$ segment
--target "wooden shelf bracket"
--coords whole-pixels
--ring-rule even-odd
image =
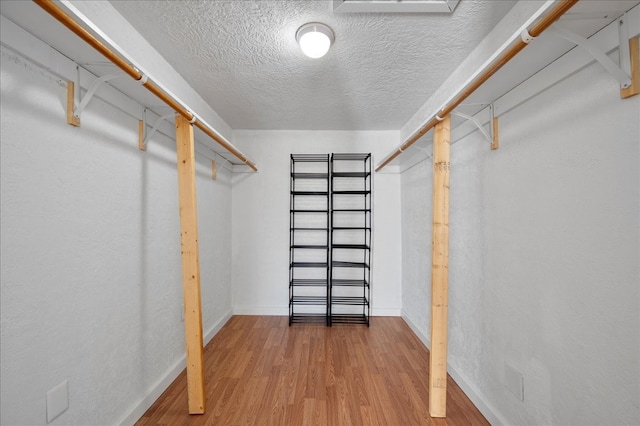
[[[66,116],[68,124],[76,127],[80,127],[80,119],[74,115],[75,97],[75,83],[72,81],[67,81],[67,101]]]
[[[620,63],[623,70],[631,76],[631,84],[627,87],[621,88],[621,98],[628,98],[640,94],[640,36],[636,35],[634,38],[629,38],[629,14],[625,13],[619,20],[620,58]]]
[[[499,126],[498,117],[492,117],[491,124],[492,135],[492,139],[491,150],[495,150],[499,148],[499,130],[498,132]]]

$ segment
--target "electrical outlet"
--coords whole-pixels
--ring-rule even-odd
[[[504,379],[505,387],[515,396],[521,401],[525,400],[524,399],[524,384],[523,375],[507,363],[505,363],[504,374]]]
[[[47,423],[51,422],[65,412],[69,408],[68,389],[68,380],[65,381],[48,391],[46,395],[46,401]]]

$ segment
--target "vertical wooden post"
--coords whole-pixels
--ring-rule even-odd
[[[205,412],[205,401],[203,365],[203,343],[198,242],[197,211],[196,206],[194,133],[192,124],[179,114],[175,118],[176,132],[177,159],[181,238],[182,271],[184,299],[184,314],[187,366],[187,381],[189,414],[201,414]]]
[[[431,328],[431,341],[429,383],[429,409],[431,417],[446,417],[447,369],[447,325],[448,303],[448,248],[449,226],[449,183],[450,161],[450,115],[448,115],[435,126],[434,138],[433,171],[433,226],[432,249],[432,261]]]

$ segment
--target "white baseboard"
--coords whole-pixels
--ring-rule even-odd
[[[233,314],[231,310],[224,314],[222,318],[211,327],[208,332],[205,333],[203,341],[203,345],[206,346],[212,339],[229,320]],[[186,357],[185,362],[186,364]]]
[[[288,307],[233,307],[233,315],[257,315],[280,316],[289,316]],[[397,308],[377,308],[373,307],[371,311],[371,316],[395,316],[397,317],[401,316],[401,309]],[[322,310],[317,312],[322,313]]]
[[[430,339],[422,333],[416,324],[415,324],[404,310],[402,310],[401,315],[402,318],[412,330],[425,346],[426,348],[430,350]]]
[[[402,312],[400,308],[382,308],[372,307],[371,310],[371,316],[383,316],[398,317],[402,316]]]
[[[280,316],[289,316],[288,307],[233,307],[233,315],[257,315]]]
[[[146,396],[142,398],[118,424],[123,426],[134,425],[178,376],[185,368],[186,364],[186,354],[179,359],[173,365],[155,385],[151,387]],[[206,346],[222,327],[232,317],[232,312],[229,311],[204,334],[203,343]]]
[[[486,400],[478,389],[462,374],[458,370],[455,365],[448,361],[447,366],[448,373],[451,377],[458,385],[472,402],[491,424],[495,426],[507,424],[503,416],[489,403]],[[422,333],[418,327],[410,318],[404,310],[402,310],[402,318],[426,347],[430,350],[430,339]]]

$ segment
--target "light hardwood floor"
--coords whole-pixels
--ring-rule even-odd
[[[429,352],[400,317],[371,317],[371,327],[359,325],[296,325],[289,327],[287,317],[261,316],[233,316],[205,348],[205,366],[207,409],[204,415],[189,415],[187,407],[186,372],[182,373],[136,424],[141,425],[386,425],[394,426],[415,425],[489,425],[487,421],[449,376],[448,381],[447,419],[431,419],[428,410],[428,380]]]

